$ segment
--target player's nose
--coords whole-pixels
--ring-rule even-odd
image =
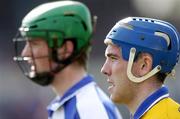
[[[27,41],[21,53],[21,56],[24,57],[30,57],[31,56],[30,43],[28,42]]]
[[[101,69],[101,73],[102,73],[108,76],[111,74],[110,68],[108,62],[106,61],[102,67]]]

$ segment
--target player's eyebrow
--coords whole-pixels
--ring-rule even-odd
[[[104,55],[107,57],[118,57],[118,55],[112,53],[108,53]]]

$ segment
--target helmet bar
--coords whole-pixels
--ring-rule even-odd
[[[154,34],[158,36],[162,37],[166,40],[167,44],[168,47],[170,44],[170,39],[168,35],[164,33],[160,32],[155,32]]]
[[[12,60],[17,61],[27,61],[33,58],[29,57],[22,57],[16,56],[12,58],[14,59]]]
[[[130,81],[131,80],[133,82],[138,83],[142,82],[147,79],[159,72],[161,70],[161,66],[159,65],[158,64],[155,68],[145,75],[141,77],[137,77],[132,74],[132,72],[131,72],[134,59],[136,51],[136,47],[135,49],[134,47],[130,49],[130,54],[128,64],[127,71],[127,75]]]
[[[29,31],[29,28],[25,27],[21,27],[20,26],[19,31],[24,31],[25,32]]]

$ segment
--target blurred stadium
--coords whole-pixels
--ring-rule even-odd
[[[50,87],[45,88],[37,85],[28,80],[22,73],[17,65],[13,60],[14,53],[13,44],[12,40],[15,35],[23,17],[33,8],[38,5],[49,1],[47,0],[29,0],[24,1],[20,0],[14,0],[10,1],[6,0],[1,0],[0,3],[0,119],[47,119],[46,108],[51,99],[53,99],[54,95]],[[113,25],[119,20],[125,17],[130,16],[136,16],[151,17],[168,21],[175,25],[180,33],[180,13],[179,15],[180,7],[180,0],[112,0],[79,0],[87,5],[90,9],[93,15],[98,16],[98,19],[96,31],[93,37],[93,41],[92,42],[94,46],[92,49],[90,61],[88,69],[91,73],[93,73],[97,80],[97,83],[106,91],[108,96],[106,79],[100,72],[101,67],[105,60],[104,55],[105,46],[103,43],[104,38]],[[176,80],[170,79],[166,80],[166,84],[167,84],[170,90],[170,94],[174,99],[180,103],[180,66],[176,66]],[[117,105],[119,108],[124,118],[125,119],[129,119],[129,113],[126,107],[122,105]]]

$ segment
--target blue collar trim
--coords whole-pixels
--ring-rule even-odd
[[[88,75],[85,77],[79,82],[72,87],[64,94],[60,100],[60,101],[64,100],[64,99],[78,90],[82,87],[89,83],[93,81],[93,77],[89,75]]]
[[[94,82],[93,77],[89,75],[88,75],[85,77],[80,81],[68,90],[67,91],[61,98],[59,96],[53,100],[49,106],[47,107],[48,111],[55,111],[60,107],[67,101],[76,95],[76,93],[79,89],[88,84],[92,82]]]
[[[133,119],[140,119],[140,117],[148,111],[151,107],[164,98],[169,97],[168,88],[164,86],[161,87],[161,88],[156,91],[143,101],[136,111],[133,117]]]

